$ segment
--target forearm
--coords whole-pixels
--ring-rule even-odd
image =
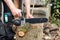
[[[12,1],[13,0],[4,0],[4,1],[10,9],[12,11],[16,8]]]
[[[30,0],[25,0],[25,5],[27,14],[30,14]]]

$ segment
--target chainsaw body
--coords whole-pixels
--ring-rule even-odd
[[[32,18],[28,19],[21,17],[23,18],[18,19],[14,19],[13,15],[10,13],[5,13],[4,16],[4,23],[11,23],[17,26],[18,26],[24,23],[24,22],[28,23],[26,22],[33,24],[40,23],[44,23],[48,21],[48,19],[46,18]]]

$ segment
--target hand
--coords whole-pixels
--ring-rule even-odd
[[[21,11],[20,9],[14,9],[13,11],[12,9],[12,13],[14,17],[15,18],[20,18],[22,16]]]
[[[29,18],[34,18],[33,15],[29,14],[27,14],[26,16],[27,20]]]

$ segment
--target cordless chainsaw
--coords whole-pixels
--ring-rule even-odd
[[[21,14],[22,12],[22,18],[16,19],[15,20],[11,13],[7,12],[8,13],[4,13],[4,22],[7,23],[11,23],[17,26],[25,24],[27,22],[32,24],[39,23],[43,23],[48,21],[48,19],[46,18],[32,18],[26,19],[24,15],[23,6],[23,2],[21,3],[22,5],[21,10],[22,10]]]
[[[8,24],[7,25],[11,23],[14,25],[18,26],[15,32],[19,34],[18,35],[22,37],[22,35],[23,37],[29,28],[30,26],[30,24],[43,23],[47,22],[49,20],[46,18],[31,18],[27,19],[25,16],[25,14],[23,10],[23,2],[22,4],[22,10],[21,8],[22,12],[21,11],[22,15],[22,18],[14,19],[14,18],[11,12],[4,13],[4,23]],[[22,27],[21,28],[21,26],[22,26]],[[17,35],[17,34],[16,33],[16,35]]]
[[[15,20],[13,16],[9,11],[8,13],[4,13],[4,22],[7,23],[12,23],[17,26],[25,24],[27,22],[32,24],[39,23],[44,23],[48,21],[48,19],[46,18],[32,18],[26,19],[24,14],[23,7],[23,2],[22,4],[22,10],[21,8],[22,12],[21,11],[22,15],[22,18],[16,19]]]

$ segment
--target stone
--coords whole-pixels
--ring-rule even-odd
[[[60,40],[60,36],[58,36],[54,39],[56,40]]]
[[[55,24],[51,24],[51,28],[50,31],[55,31],[59,30],[59,27]]]

